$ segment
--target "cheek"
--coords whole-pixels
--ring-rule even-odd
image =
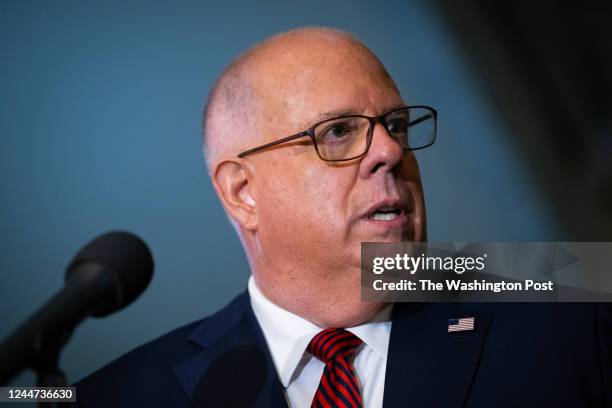
[[[427,234],[426,211],[423,191],[418,163],[414,155],[414,152],[408,152],[408,153],[404,162],[406,164],[402,170],[402,179],[406,184],[406,189],[410,191],[415,202],[414,219],[414,230],[409,240],[423,241],[427,241]]]
[[[323,163],[314,165],[298,165],[300,160],[295,160],[295,166],[288,166],[285,162],[283,171],[276,171],[276,175],[266,178],[260,189],[263,197],[261,211],[262,223],[272,223],[275,227],[275,234],[291,236],[297,232],[303,240],[304,235],[309,235],[330,238],[335,235],[345,235],[348,222],[348,197],[353,184],[349,175],[345,168],[332,168]],[[267,174],[274,174],[271,169]]]
[[[402,169],[402,179],[408,180],[412,182],[420,185],[420,171],[418,163],[413,151],[410,151],[405,153],[404,159],[404,163]]]
[[[347,221],[350,193],[354,184],[354,176],[345,168],[337,168],[323,164],[324,166],[305,167],[302,176],[302,193],[308,196],[303,196],[303,202],[307,202],[311,212],[315,213],[316,219],[320,224],[328,228],[334,225],[337,229],[341,229]]]

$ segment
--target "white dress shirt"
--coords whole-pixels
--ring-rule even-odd
[[[305,350],[313,337],[323,329],[301,317],[279,307],[264,297],[251,275],[248,284],[248,289],[252,308],[264,335],[280,380],[285,389],[288,402],[292,408],[310,407],[320,381],[325,365]],[[387,307],[373,319],[365,324],[345,329],[360,338],[364,342],[357,352],[354,362],[355,371],[360,382],[364,408],[382,408],[387,357],[391,326],[391,307]]]

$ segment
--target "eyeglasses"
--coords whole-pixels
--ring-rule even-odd
[[[324,161],[337,162],[352,160],[359,158],[367,154],[371,144],[374,126],[378,123],[383,125],[392,139],[399,143],[404,150],[419,150],[430,146],[436,141],[437,111],[429,106],[409,106],[392,110],[380,116],[373,117],[362,115],[347,115],[325,120],[317,123],[305,131],[241,152],[238,157],[242,157],[303,137],[310,137],[319,158]]]

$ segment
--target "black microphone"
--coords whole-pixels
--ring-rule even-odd
[[[150,282],[153,272],[153,258],[146,244],[139,238],[133,234],[121,231],[115,231],[101,235],[80,249],[66,270],[64,288],[54,296],[37,312],[17,329],[13,334],[0,344],[0,385],[5,384],[23,369],[28,367],[36,369],[40,373],[45,370],[57,370],[57,360],[60,352],[75,327],[88,316],[103,317],[126,306],[138,297]]]
[[[263,389],[267,376],[266,356],[262,350],[255,346],[245,346],[236,347],[222,354],[211,366],[198,382],[191,405],[194,408],[214,407],[237,408],[243,408],[252,407]]]

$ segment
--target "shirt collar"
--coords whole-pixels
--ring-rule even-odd
[[[278,306],[267,299],[257,286],[253,277],[251,276],[248,283],[248,290],[253,310],[258,322],[261,327],[277,371],[284,388],[288,387],[295,371],[302,358],[307,347],[313,337],[323,329],[305,319]],[[357,336],[381,358],[386,359],[387,355],[391,328],[391,307],[387,307],[367,323],[346,329]]]

